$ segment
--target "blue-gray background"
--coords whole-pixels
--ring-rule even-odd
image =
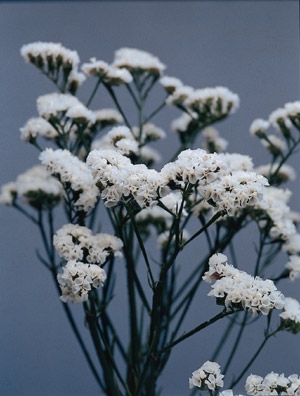
[[[38,40],[60,42],[69,48],[78,50],[82,62],[93,56],[110,62],[116,49],[125,46],[140,48],[154,53],[168,66],[166,74],[179,77],[185,84],[200,88],[209,86],[224,85],[241,96],[241,109],[218,127],[224,137],[230,141],[229,152],[240,152],[252,156],[257,165],[268,162],[268,158],[258,142],[248,134],[249,125],[254,118],[267,117],[270,112],[287,102],[299,99],[298,1],[229,2],[175,2],[98,2],[0,3],[0,69],[1,171],[0,184],[13,180],[17,175],[37,162],[37,152],[19,139],[19,129],[29,117],[36,115],[35,101],[37,96],[53,91],[53,87],[31,66],[25,65],[19,54],[20,45]],[[0,395],[7,396],[86,396],[99,394],[94,380],[87,367],[64,316],[49,275],[35,257],[35,247],[40,245],[39,237],[32,225],[11,209],[1,206],[0,218],[1,264],[0,289],[1,302],[0,349]],[[182,396],[188,394],[187,380],[190,374],[209,358],[209,351],[215,344],[214,333],[207,332],[177,347],[161,382],[165,388],[162,396]],[[300,374],[300,357],[299,337],[281,333],[276,339],[272,340],[252,371],[262,376],[271,371]],[[261,338],[254,330],[244,338],[244,347],[234,367],[237,368]],[[202,296],[204,300],[196,304],[188,327],[199,323],[198,315],[205,319],[210,314],[203,311],[208,299]],[[171,118],[179,115],[176,111],[168,110],[155,121],[168,131]],[[299,210],[299,181],[290,186],[294,192],[292,207]],[[299,283],[282,287],[285,293],[299,298]],[[115,304],[116,315],[121,331],[123,331],[123,308]],[[172,133],[167,143],[161,144],[161,150],[169,154]],[[90,87],[89,82],[79,95],[84,100]],[[299,168],[300,158],[294,158],[291,163]],[[243,253],[244,267],[251,264]],[[98,106],[108,106],[104,99]],[[249,246],[245,244],[241,249],[247,252]],[[75,306],[75,311],[79,318],[80,309]]]

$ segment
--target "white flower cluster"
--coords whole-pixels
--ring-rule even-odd
[[[123,196],[126,198],[132,196],[141,208],[152,206],[156,203],[157,199],[166,195],[169,190],[166,186],[159,172],[152,169],[148,169],[144,164],[133,165],[129,158],[125,157],[118,151],[106,149],[92,150],[87,158],[87,163],[93,174],[96,183],[100,189],[102,198],[106,200],[105,205],[109,207],[117,205]]]
[[[47,120],[51,119],[53,117],[58,117],[63,115],[68,118],[75,120],[88,122],[95,123],[96,117],[94,113],[86,108],[75,96],[69,94],[51,93],[38,97],[37,102],[37,107],[39,115]]]
[[[166,102],[170,105],[185,106],[190,114],[196,114],[201,123],[212,122],[217,118],[221,118],[235,112],[239,106],[239,99],[238,95],[231,92],[228,88],[220,86],[214,88],[194,89],[188,86],[177,84],[172,93],[167,99]]]
[[[168,94],[172,94],[176,89],[182,86],[183,86],[183,84],[179,78],[167,76],[166,75],[159,79],[160,84],[164,87],[164,88]]]
[[[291,195],[290,189],[285,190],[273,187],[269,187],[265,190],[263,198],[260,202],[256,204],[256,209],[263,209],[271,219],[273,224],[270,230],[269,234],[271,238],[282,238],[285,242],[283,248],[286,251],[290,254],[297,254],[300,250],[299,244],[300,238],[295,225],[295,214],[290,209],[287,203]]]
[[[185,183],[196,184],[199,196],[195,199],[199,200],[203,198],[218,211],[223,211],[230,216],[236,215],[237,211],[248,206],[254,206],[262,199],[265,189],[268,182],[266,178],[251,171],[253,164],[250,157],[238,154],[208,153],[201,149],[192,150],[188,149],[180,153],[176,161],[165,165],[162,169],[161,173],[167,183],[174,183],[182,187]]]
[[[44,73],[51,75],[55,79],[59,77],[59,72],[62,68],[62,74],[61,78],[63,79],[67,78],[67,84],[70,91],[77,88],[85,80],[85,76],[82,73],[78,72],[78,67],[80,60],[77,52],[66,48],[59,43],[47,42],[36,42],[21,46],[20,52],[25,61],[33,64],[46,72]]]
[[[154,141],[162,139],[166,137],[166,135],[165,131],[155,125],[151,123],[144,123],[141,130],[139,128],[135,127],[132,128],[132,133],[135,137],[137,139],[141,142],[142,145],[146,144],[147,142]]]
[[[255,119],[251,124],[249,130],[251,135],[261,137],[265,135],[266,130],[270,127],[270,123],[268,121],[258,118],[259,119]]]
[[[220,392],[218,396],[244,396],[241,394],[234,395],[233,391],[230,389],[226,390],[222,390],[224,391]]]
[[[149,208],[145,208],[136,215],[136,221],[141,222],[146,220],[150,221],[151,218],[154,222],[157,219],[162,219],[168,223],[173,219],[171,212],[175,215],[178,214],[180,208],[182,203],[182,195],[180,191],[176,192],[171,192],[167,194],[167,195],[160,199],[160,202],[170,211],[168,211],[161,207],[157,206],[157,205]],[[182,215],[187,216],[187,212],[183,208]],[[184,205],[185,207],[185,202]]]
[[[96,119],[96,123],[103,127],[116,124],[123,122],[123,118],[122,116],[117,110],[109,108],[105,109],[98,110],[94,111],[94,114]]]
[[[234,171],[230,173],[232,174],[224,175],[213,182],[203,187],[202,194],[206,201],[215,207],[215,211],[225,211],[227,215],[232,216],[236,215],[237,211],[248,206],[254,206],[262,200],[265,189],[264,187],[268,185],[268,182],[266,178],[253,172],[241,171]]]
[[[224,152],[226,149],[228,145],[228,141],[220,137],[218,130],[212,127],[208,127],[203,130],[202,134],[205,139],[205,140],[202,146],[205,150],[212,153],[215,152],[219,153],[220,152]]]
[[[192,113],[193,117],[190,115],[186,113],[183,113],[181,116],[175,119],[171,122],[171,130],[175,132],[182,133],[186,133],[189,129],[189,127],[197,117],[196,113]]]
[[[114,149],[119,150],[121,154],[126,155],[133,154],[138,154],[139,150],[139,147],[137,142],[134,138],[132,133],[131,133],[129,128],[125,126],[117,126],[112,128],[108,133],[101,138],[96,140],[92,143],[92,149]]]
[[[86,264],[78,261],[72,260],[67,263],[63,268],[63,273],[59,273],[57,276],[57,279],[62,292],[60,299],[64,302],[70,301],[76,303],[87,301],[89,292],[103,285],[106,278],[106,274],[104,270],[97,265],[93,264]]]
[[[263,165],[260,166],[255,169],[256,172],[264,176],[269,179],[272,175],[274,179],[274,174],[276,171],[276,178],[277,184],[282,184],[283,182],[292,181],[296,179],[296,173],[295,169],[291,166],[287,164],[284,164],[280,165],[280,164],[275,162],[275,163]]]
[[[279,315],[281,317],[281,321],[284,328],[286,330],[290,331],[295,334],[299,332],[300,330],[300,306],[299,302],[295,299],[294,298],[286,297],[285,299],[285,303],[283,308],[283,312]]]
[[[220,153],[218,158],[223,159],[224,163],[225,161],[226,167],[226,169],[224,164],[224,174],[227,174],[234,171],[250,171],[250,172],[254,170],[253,167],[254,167],[252,159],[248,155],[244,155],[236,153]]]
[[[289,276],[292,281],[300,278],[300,256],[296,255],[290,255],[289,258],[289,260],[285,267],[290,271],[289,274]]]
[[[130,72],[145,73],[155,75],[159,75],[163,72],[166,67],[157,57],[148,52],[140,50],[133,48],[129,48],[125,47],[116,51],[115,54],[113,64],[115,67],[128,69]]]
[[[122,257],[120,250],[123,246],[122,240],[110,234],[101,233],[93,235],[91,230],[86,227],[72,224],[66,224],[56,232],[53,238],[53,243],[57,251],[58,255],[66,261],[76,260],[79,261],[83,261],[90,264],[104,264],[108,257],[112,255],[118,257]]]
[[[239,106],[239,99],[238,95],[233,93],[226,87],[219,86],[215,88],[209,88],[199,89],[195,90],[191,96],[187,99],[186,103],[187,107],[199,114],[207,113],[205,112],[209,111],[210,116],[217,116],[235,113]]]
[[[286,107],[284,108],[280,108],[276,110],[273,111],[269,116],[269,123],[275,128],[280,132],[283,124],[287,129],[291,129],[292,128],[292,124],[289,118],[289,113]],[[292,115],[294,112],[292,108],[290,109]],[[288,104],[288,107],[292,107],[290,102],[290,104]]]
[[[29,63],[42,62],[46,64],[49,62],[53,63],[53,67],[55,67],[61,63],[65,65],[70,65],[73,67],[77,67],[80,60],[77,52],[68,49],[61,45],[61,43],[43,42],[36,42],[28,44],[22,46],[20,51],[25,61]]]
[[[112,86],[117,86],[130,83],[133,79],[129,71],[125,69],[120,69],[101,60],[96,60],[96,58],[91,58],[89,63],[84,63],[82,66],[82,70],[86,75],[90,76],[94,76],[98,77],[105,83]]]
[[[95,184],[91,173],[86,164],[73,155],[67,150],[63,150],[59,149],[55,150],[48,148],[40,154],[39,158],[42,164],[46,165],[47,169],[61,181],[65,187],[70,186],[72,190],[79,193],[79,197],[73,205],[80,207],[82,210],[87,211],[93,208],[97,202],[98,190]]]
[[[253,121],[250,127],[250,133],[257,136],[261,139],[263,144],[274,154],[279,153],[287,149],[286,142],[273,135],[267,135],[266,132],[270,126],[274,127],[277,132],[280,132],[281,136],[288,142],[289,142],[292,136],[292,132],[291,132],[293,125],[298,129],[300,128],[300,101],[296,101],[294,102],[286,103],[283,108],[279,108],[273,111],[269,116],[268,121],[261,119],[257,119]]]
[[[272,372],[267,374],[264,378],[260,376],[251,374],[246,380],[245,389],[248,395],[255,396],[278,395],[300,396],[300,379],[297,374],[293,374],[288,377],[285,377],[284,374],[280,374]]]
[[[0,202],[9,205],[13,204],[14,200],[20,197],[24,197],[29,204],[35,207],[39,208],[44,206],[49,207],[58,203],[63,195],[63,190],[61,185],[47,170],[45,166],[41,165],[38,165],[31,168],[18,176],[15,182],[11,182],[3,185],[0,197]]]
[[[216,282],[212,285],[212,289],[208,294],[209,296],[216,297],[218,302],[228,308],[233,309],[236,307],[245,309],[250,311],[253,315],[260,312],[264,315],[268,315],[271,309],[282,309],[284,305],[284,295],[279,291],[271,280],[263,280],[258,277],[253,277],[245,272],[237,269],[231,265],[227,264],[227,257],[223,254],[214,254],[209,261],[209,270],[204,274],[203,278],[207,283]]]
[[[57,137],[58,133],[52,125],[42,117],[35,117],[29,119],[24,126],[25,127],[20,128],[21,134],[21,139],[25,141],[29,141],[32,139],[36,138],[38,136],[42,136],[47,139],[53,139]]]
[[[200,368],[192,373],[192,378],[189,378],[189,385],[190,389],[197,387],[201,390],[208,390],[212,391],[217,389],[223,386],[223,381],[224,375],[222,375],[220,370],[220,366],[217,362],[206,361]]]
[[[217,153],[210,154],[205,152],[207,151],[200,149],[196,149],[194,150],[188,149],[181,152],[175,162],[171,162],[167,164],[162,168],[161,173],[167,183],[173,182],[177,184],[181,184],[182,186],[186,183],[204,185],[216,179],[221,168],[224,164],[223,160],[218,157]]]

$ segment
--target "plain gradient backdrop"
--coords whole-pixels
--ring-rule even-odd
[[[180,78],[185,84],[198,88],[223,85],[240,95],[241,105],[239,112],[217,126],[223,137],[230,141],[228,151],[249,154],[257,165],[269,162],[266,153],[257,140],[249,135],[248,130],[253,119],[259,117],[265,118],[274,110],[286,102],[299,99],[299,52],[298,1],[233,1],[191,2],[187,1],[85,2],[40,2],[0,3],[0,85],[1,155],[0,180],[1,184],[15,179],[18,174],[37,162],[37,152],[19,139],[19,129],[29,117],[36,116],[36,97],[54,90],[52,86],[34,67],[25,64],[18,53],[23,44],[35,41],[47,41],[60,42],[69,48],[77,50],[83,63],[93,56],[111,63],[115,49],[126,46],[146,50],[158,56],[167,66],[166,74]],[[50,276],[36,258],[35,251],[40,245],[39,235],[31,224],[12,209],[0,206],[1,273],[0,282],[0,394],[4,396],[92,396],[100,394],[65,318]],[[188,376],[207,359],[215,341],[214,333],[209,331],[182,344],[174,351],[168,367],[160,380],[165,389],[161,396],[188,396]],[[272,340],[250,371],[263,375],[271,371],[300,374],[300,347],[299,336],[281,334]],[[255,330],[247,333],[243,341],[243,347],[233,369],[237,369],[243,360],[259,343],[262,335]],[[164,114],[153,120],[167,131],[170,131],[170,121],[180,113],[168,108]],[[214,302],[205,301],[195,305],[187,329],[199,322],[198,313]],[[300,299],[299,282],[293,285],[286,281],[282,286],[284,293]],[[172,133],[168,132],[169,137],[159,148],[168,159],[174,145]],[[293,190],[292,207],[299,211],[299,181],[290,185]],[[245,237],[241,256],[245,269],[250,263],[246,253],[249,248]],[[121,332],[124,312],[116,302],[115,313]],[[88,82],[86,87],[79,91],[79,96],[83,101],[87,96],[91,86]],[[292,158],[292,164],[299,169],[299,155]],[[98,107],[106,107],[109,103],[98,98]],[[81,308],[73,307],[79,319]]]

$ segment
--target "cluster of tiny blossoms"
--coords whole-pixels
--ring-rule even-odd
[[[238,95],[231,92],[228,88],[220,86],[213,88],[196,89],[196,90],[189,86],[185,86],[179,79],[165,78],[160,81],[166,91],[170,94],[166,100],[168,104],[183,108],[190,114],[192,120],[196,120],[203,125],[207,124],[235,112],[239,106],[239,99]],[[183,128],[182,132],[188,131],[189,122],[187,117],[183,116],[185,121],[187,122],[185,131]]]
[[[69,94],[65,94],[53,92],[55,93],[52,93],[40,96],[37,100],[37,108],[39,115],[47,120],[51,120],[53,117],[56,118],[64,115],[66,117],[76,121],[96,123],[96,117],[94,113],[86,108],[75,96]]]
[[[279,315],[281,318],[281,326],[285,329],[283,330],[289,331],[295,334],[299,332],[300,330],[300,306],[299,302],[295,299],[294,298],[286,297],[285,302],[282,313]]]
[[[59,43],[45,42],[35,42],[22,46],[20,53],[27,63],[31,63],[40,69],[54,81],[60,84],[61,88],[67,89],[72,93],[76,92],[77,88],[84,82],[85,78],[84,74],[78,71],[78,67],[80,60],[77,52],[66,48]]]
[[[216,297],[218,303],[223,305],[227,308],[234,309],[242,309],[250,311],[253,315],[257,313],[261,313],[267,316],[272,309],[282,309],[284,306],[284,295],[279,291],[271,280],[262,280],[261,278],[252,276],[243,271],[237,269],[227,263],[227,257],[223,254],[214,254],[209,261],[209,270],[204,274],[203,278],[207,283],[216,282],[212,285],[212,289],[208,294],[209,296]]]
[[[132,196],[137,201],[141,208],[152,206],[170,190],[168,188],[183,190],[188,185],[197,187],[200,196],[219,211],[223,211],[230,215],[234,215],[237,209],[255,205],[263,196],[264,186],[268,184],[267,180],[262,176],[247,170],[234,170],[238,168],[246,169],[250,166],[244,158],[222,154],[209,153],[201,149],[192,150],[188,149],[181,152],[176,160],[167,164],[158,172],[143,165],[135,165],[126,157],[122,156],[122,150],[100,149],[91,151],[87,159],[87,164],[91,169],[96,183],[100,189],[102,198],[106,200],[106,206],[114,206],[124,197]],[[128,140],[127,135],[128,131],[123,131],[124,126],[112,130],[108,135],[112,139],[122,132],[124,140]],[[123,139],[116,139],[116,144],[123,141]]]
[[[56,205],[60,200],[63,195],[63,190],[60,182],[52,176],[43,165],[36,165],[18,176],[15,182],[10,182],[2,186],[0,197],[0,202],[11,206],[17,198],[23,197],[27,203],[36,208],[50,208]]]
[[[62,292],[60,299],[64,302],[70,301],[74,303],[78,303],[82,302],[87,301],[89,292],[103,285],[106,278],[106,274],[104,270],[97,265],[93,264],[88,264],[80,262],[81,261],[71,260],[63,267],[63,272],[57,275],[57,279]]]
[[[156,203],[158,198],[162,197],[167,194],[169,190],[159,172],[153,169],[149,169],[143,164],[133,165],[129,158],[125,157],[118,151],[107,149],[100,150],[92,150],[87,159],[87,163],[93,174],[95,182],[100,189],[102,198],[105,199],[105,205],[109,207],[117,205],[119,201],[123,198],[133,197],[141,208],[151,206]]]
[[[91,230],[86,227],[72,224],[66,224],[55,233],[53,240],[54,245],[60,257],[67,261],[74,260],[82,261],[88,263],[99,264],[103,264],[111,254],[112,255],[120,257],[121,255],[120,249],[124,246],[122,242],[119,238],[109,234],[101,233],[93,235]]]
[[[189,385],[190,389],[197,386],[200,390],[208,390],[213,391],[223,386],[223,381],[224,375],[222,375],[220,370],[220,366],[217,362],[206,361],[200,368],[192,373],[192,377],[189,380]]]
[[[88,300],[88,293],[97,287],[102,286],[106,278],[106,273],[99,265],[104,264],[109,257],[114,256],[121,256],[120,250],[123,246],[122,240],[112,235],[102,233],[93,235],[91,230],[86,227],[72,224],[66,224],[54,234],[53,242],[59,256],[67,262],[63,268],[63,272],[58,274],[57,277],[62,293],[61,300],[64,302],[71,301],[75,303]]]
[[[95,185],[92,175],[87,165],[76,157],[72,155],[70,151],[59,149],[55,150],[48,148],[41,153],[39,158],[49,171],[61,181],[66,189],[69,187],[79,196],[74,203],[74,205],[85,211],[92,209],[96,205],[98,194],[98,190]]]
[[[106,62],[92,57],[89,62],[82,65],[82,70],[86,75],[98,77],[104,84],[111,86],[117,86],[131,83],[133,80],[132,74],[142,74],[158,76],[162,73],[165,68],[165,65],[161,63],[159,59],[153,55],[145,51],[138,50],[134,48],[121,48],[115,52],[114,60],[111,65]]]
[[[300,236],[297,231],[295,224],[299,216],[290,210],[290,208],[287,204],[288,200],[290,199],[291,193],[287,188],[285,190],[273,187],[270,187],[265,190],[262,200],[256,204],[256,209],[262,209],[268,216],[272,223],[269,233],[269,237],[276,239],[280,238],[284,241],[283,250],[284,250],[293,255],[300,253],[299,243],[300,239]]]
[[[287,377],[282,374],[272,372],[263,377],[256,375],[251,375],[246,379],[245,389],[248,395],[255,396],[278,395],[300,396],[300,379],[297,374],[293,374]]]

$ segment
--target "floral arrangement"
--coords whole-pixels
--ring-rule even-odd
[[[159,394],[159,379],[175,346],[226,317],[224,331],[211,357],[204,357],[187,382],[192,392],[207,392],[212,395],[230,396],[241,379],[248,373],[245,388],[248,395],[300,395],[300,377],[296,374],[285,375],[272,372],[263,377],[248,372],[268,340],[282,330],[297,334],[300,330],[300,305],[297,300],[286,296],[277,288],[278,282],[288,278],[293,281],[300,278],[300,235],[297,231],[298,215],[287,206],[291,192],[281,186],[295,178],[295,171],[286,163],[300,143],[300,102],[288,103],[268,116],[268,120],[255,119],[250,127],[250,133],[258,138],[270,155],[270,164],[255,167],[249,156],[226,152],[228,143],[212,125],[234,113],[239,107],[239,96],[224,87],[197,89],[185,85],[177,78],[164,75],[166,66],[154,55],[137,49],[125,48],[117,50],[112,64],[93,58],[79,68],[80,60],[77,52],[55,43],[38,42],[22,46],[21,53],[26,62],[34,65],[55,84],[58,91],[37,98],[37,117],[29,119],[21,129],[21,138],[38,149],[40,163],[2,187],[0,201],[22,213],[39,229],[45,252],[37,256],[53,277],[66,315],[101,392],[108,396],[155,396]],[[267,320],[262,342],[240,373],[230,374],[229,368],[244,329],[255,319]],[[181,113],[170,125],[178,141],[178,148],[173,157],[161,167],[156,164],[163,159],[153,146],[167,133],[151,121],[166,106],[171,106]],[[256,263],[248,267],[251,274],[238,268],[233,249],[236,236],[251,224],[257,228]],[[119,266],[125,267],[127,287],[123,300],[128,302],[127,312],[129,336],[125,337],[115,328],[111,305],[117,290]],[[188,331],[184,327],[184,322],[195,298],[207,299],[206,283],[212,284],[208,296],[214,298],[219,308],[218,313]],[[91,354],[72,314],[71,303],[81,304],[85,321],[93,343],[95,356]],[[223,370],[216,361],[223,346],[229,341],[233,326],[239,327],[238,336]],[[94,79],[95,85],[85,105],[76,97],[78,89],[87,77]],[[101,89],[108,92],[115,108],[91,110]],[[125,90],[136,109],[136,122],[126,112],[117,94],[119,89]],[[266,270],[282,252],[288,256],[279,274],[268,279]],[[147,101],[153,89],[160,89],[161,101],[153,110],[148,111]],[[185,263],[184,253],[189,247],[200,250],[192,263]],[[65,219],[63,226],[57,226],[57,214]],[[202,138],[202,148],[193,148],[199,144]],[[105,226],[108,232],[98,232]],[[226,391],[224,381],[229,381]]]

